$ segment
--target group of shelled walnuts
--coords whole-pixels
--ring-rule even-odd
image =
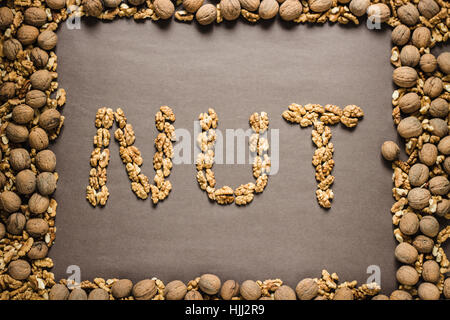
[[[436,35],[430,28],[443,9],[434,0],[420,0],[417,4],[409,3],[399,7],[396,12],[399,21],[392,32],[392,41],[394,45],[390,61],[396,68],[393,73],[393,81],[399,88],[394,91],[392,98],[394,122],[397,126],[397,132],[405,141],[405,149],[408,156],[407,161],[399,160],[400,149],[394,141],[386,141],[381,148],[382,155],[387,161],[392,161],[394,186],[393,193],[396,203],[390,208],[393,215],[394,235],[399,243],[395,251],[395,256],[401,265],[396,274],[397,280],[400,284],[398,293],[404,299],[410,299],[414,296],[427,300],[435,300],[440,298],[442,294],[449,299],[450,278],[445,276],[450,270],[450,263],[441,245],[450,237],[450,227],[447,222],[450,217],[450,184],[448,177],[450,170],[449,104],[450,94],[450,52],[444,52],[436,57],[430,50],[437,40]],[[449,18],[447,10],[445,24],[437,24],[438,28],[448,33]]]

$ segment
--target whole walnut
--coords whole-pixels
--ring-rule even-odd
[[[286,0],[286,1],[282,3],[279,9],[279,13],[281,18],[286,21],[290,21],[294,20],[299,17],[302,12],[302,4],[297,0]]]
[[[7,127],[6,128],[6,135],[9,140],[14,143],[21,143],[26,142],[29,136],[29,132],[26,126],[14,124],[15,123],[8,123]]]
[[[33,88],[39,90],[44,91],[48,89],[49,89],[52,79],[50,72],[44,69],[34,72],[30,77],[30,81]]]
[[[234,297],[238,295],[240,287],[238,283],[234,280],[228,280],[223,283],[223,284],[220,291],[220,296],[221,296],[223,300],[230,300]]]
[[[4,83],[0,85],[0,99],[1,101],[5,101],[14,97],[15,93],[15,84],[12,82],[4,82]]]
[[[39,34],[39,30],[36,27],[28,25],[23,24],[17,31],[16,35],[17,39],[21,42],[22,45],[27,46],[32,44],[36,41]]]
[[[105,7],[110,8],[116,8],[121,4],[122,0],[104,0],[103,2],[105,6]]]
[[[51,50],[56,46],[58,38],[57,37],[56,33],[50,30],[45,30],[38,36],[37,41],[39,47],[45,50]]]
[[[432,118],[429,123],[432,127],[433,128],[431,132],[432,134],[441,138],[447,135],[448,133],[448,127],[447,122],[442,119],[438,118]]]
[[[441,217],[446,215],[446,214],[450,212],[450,200],[446,199],[442,199],[442,200],[438,202],[436,210],[436,214]]]
[[[425,143],[419,153],[419,157],[420,161],[426,165],[431,166],[435,164],[437,160],[438,151],[435,145],[430,143]]]
[[[57,10],[63,9],[66,5],[66,0],[46,0],[47,5],[52,9]]]
[[[157,291],[157,289],[156,284],[154,280],[146,279],[140,281],[134,285],[132,290],[132,294],[136,300],[150,300],[156,295]]]
[[[69,296],[69,291],[65,285],[57,283],[58,284],[53,285],[49,292],[49,300],[67,300]]]
[[[203,5],[204,1],[205,0],[183,0],[182,3],[182,4],[184,8],[187,12],[194,13]],[[258,2],[259,5],[259,0],[257,1],[242,0],[245,2],[251,3]],[[252,11],[254,10],[249,10]]]
[[[429,46],[431,39],[431,34],[430,30],[426,27],[418,27],[413,31],[412,36],[412,44],[419,48],[425,48]]]
[[[446,157],[442,165],[443,168],[447,174],[450,174],[450,157]]]
[[[230,21],[239,18],[241,7],[239,0],[221,0],[220,3],[220,7],[223,18]]]
[[[6,229],[10,234],[15,235],[21,235],[23,230],[24,230],[26,222],[26,217],[21,213],[13,213],[8,217],[6,225]]]
[[[400,136],[404,138],[408,138],[417,137],[422,133],[422,127],[421,122],[416,118],[417,117],[411,116],[401,120],[397,127],[397,130]]]
[[[405,266],[402,266],[397,270],[396,275],[397,280],[400,284],[412,286],[416,284],[417,283],[419,279],[419,275],[417,271],[413,267],[408,265],[403,265]]]
[[[210,274],[203,274],[200,278],[198,285],[200,289],[200,290],[209,295],[214,295],[218,293],[221,287],[221,283],[220,279],[216,275]]]
[[[56,164],[56,157],[54,153],[50,150],[45,150],[38,152],[35,159],[35,164],[39,171],[44,172],[52,172],[55,170]]]
[[[352,290],[350,288],[343,286],[345,287],[338,288],[335,292],[335,294],[333,300],[354,300],[354,298]]]
[[[247,10],[250,11],[254,11],[258,10],[260,4],[260,0],[239,0],[242,8]]]
[[[444,284],[443,293],[445,297],[445,298],[450,299],[450,278],[449,276],[446,280],[445,278]]]
[[[413,241],[413,246],[417,249],[419,253],[430,253],[432,250],[434,246],[434,241],[430,238],[426,236],[422,235],[418,235]]]
[[[370,0],[352,0],[350,3],[349,8],[352,13],[356,16],[359,17],[363,16],[366,12],[370,4]]]
[[[410,190],[407,197],[409,205],[414,209],[420,210],[428,206],[429,204],[429,200],[431,199],[431,195],[429,191],[427,189],[419,188],[412,188],[414,189]]]
[[[424,282],[419,285],[418,290],[418,295],[421,300],[439,300],[440,296],[440,292],[437,286],[434,284],[426,282]]]
[[[261,297],[262,291],[261,293],[261,289],[258,284],[254,281],[250,280],[245,280],[242,284],[240,288],[240,293],[243,299],[248,300],[257,300]]]
[[[385,296],[387,295],[380,294],[378,294],[371,299],[372,300],[376,301],[381,300],[389,300],[389,297]]]
[[[412,297],[410,293],[406,291],[402,290],[396,290],[392,292],[390,296],[390,300],[412,300]]]
[[[3,6],[4,7],[0,7],[0,29],[4,30],[5,29],[9,27],[13,22],[14,18],[14,15],[10,8]]]
[[[48,109],[41,114],[39,118],[39,125],[44,129],[48,131],[52,130],[58,127],[60,123],[61,119],[61,116],[59,112],[55,109]]]
[[[128,0],[128,4],[129,3],[134,6],[137,6],[141,5],[146,1],[144,0]]]
[[[332,4],[332,0],[308,0],[309,7],[312,11],[322,13],[320,12],[325,12],[329,10],[331,8]]]
[[[443,195],[447,194],[450,190],[450,183],[448,179],[444,176],[436,176],[429,180],[429,188],[432,194],[437,195]]]
[[[9,162],[14,171],[18,171],[22,171],[21,170],[30,168],[31,164],[31,159],[29,153],[26,149],[20,148],[11,149]]]
[[[262,0],[260,5],[259,8],[258,12],[261,19],[268,20],[274,18],[277,14],[279,10],[279,5],[277,1],[275,0]]]
[[[0,222],[0,240],[3,239],[6,233],[6,229],[4,225],[2,225],[4,224]]]
[[[174,13],[175,9],[175,8],[173,4],[170,0],[155,0],[153,3],[155,10],[156,14],[162,19],[167,19],[171,18]]]
[[[373,23],[383,23],[388,21],[390,17],[390,10],[388,6],[386,4],[382,3],[376,3],[378,4],[373,4],[368,7],[367,12],[369,21]]]
[[[397,159],[398,159],[400,151],[400,150],[398,146],[395,142],[391,141],[385,141],[382,146],[381,149],[382,156],[387,160],[389,161],[393,161]]]
[[[105,290],[101,288],[96,288],[91,291],[88,296],[88,300],[109,300],[109,293]]]
[[[26,226],[25,228],[28,234],[34,238],[38,238],[42,237],[48,232],[49,228],[47,221],[41,218],[32,218],[27,221]]]
[[[399,226],[400,230],[403,234],[408,235],[410,236],[416,234],[419,228],[419,220],[416,214],[412,212],[406,212],[408,213],[404,214],[400,220]]]
[[[36,127],[31,130],[29,137],[29,143],[30,147],[39,151],[47,148],[49,144],[49,141],[47,133],[41,128]]]
[[[200,25],[208,25],[215,21],[217,17],[217,11],[216,6],[215,6],[211,4],[206,4],[202,6],[201,6],[197,12],[196,15],[196,19]]]
[[[447,101],[445,99],[441,98],[435,98],[431,103],[429,111],[430,115],[434,117],[438,117],[443,118],[447,116],[449,111],[449,105]]]
[[[41,108],[41,107],[45,106],[47,102],[47,98],[46,94],[42,91],[38,90],[31,90],[26,94],[25,99],[25,103],[29,106],[35,109]]]
[[[418,253],[417,249],[410,244],[406,242],[401,242],[403,243],[398,244],[395,250],[395,256],[398,261],[405,264],[414,264],[416,261],[418,257]]]
[[[305,278],[298,283],[296,287],[296,293],[299,300],[311,300],[315,298],[317,296],[319,288],[318,284],[314,280],[314,279],[309,278]]]
[[[431,73],[435,71],[437,67],[437,60],[433,54],[427,53],[421,56],[419,64],[421,69],[423,71],[427,73]]]
[[[11,60],[15,60],[19,52],[23,49],[22,44],[16,39],[13,38],[6,40],[3,45],[3,54],[5,55],[7,59]]]
[[[33,193],[35,191],[36,187],[36,176],[34,172],[28,169],[27,169],[20,171],[16,176],[16,186],[17,192],[23,195],[29,195]]]
[[[421,186],[428,181],[429,175],[429,170],[427,166],[423,164],[419,163],[415,163],[410,169],[408,175],[409,181],[412,186],[419,187]]]
[[[96,17],[100,15],[102,13],[103,9],[103,5],[101,1],[102,0],[82,0],[82,5],[84,8],[85,13],[89,16],[93,16]]]
[[[29,259],[33,260],[42,259],[46,257],[48,253],[48,247],[45,242],[41,241],[36,241],[34,242],[33,243],[31,249],[28,251],[27,256]]]
[[[450,52],[448,51],[444,52],[443,52],[438,56],[437,61],[439,67],[441,71],[448,75],[449,73],[450,75]]]
[[[393,73],[393,80],[394,82],[397,86],[406,88],[413,87],[416,83],[418,75],[415,69],[411,67],[406,66],[402,66],[397,68],[396,68]]]
[[[21,200],[19,196],[15,193],[11,191],[5,191],[0,194],[0,206],[5,212],[10,213],[17,212],[20,208],[21,204]]]
[[[447,136],[440,140],[440,141],[438,144],[438,149],[442,154],[446,155],[450,154],[450,136]]]
[[[402,48],[402,49],[400,53],[400,59],[402,66],[407,66],[414,67],[418,65],[421,57],[419,51],[415,46],[411,45],[407,45]]]
[[[0,190],[6,185],[7,179],[4,173],[0,172]]]
[[[35,7],[30,7],[25,10],[24,15],[24,22],[29,25],[37,27],[40,27],[44,25],[47,21],[47,15],[44,9],[43,8]]]
[[[31,267],[30,265],[27,261],[20,259],[13,261],[9,263],[8,269],[8,273],[13,279],[21,281],[27,279],[31,272]]]
[[[56,179],[54,174],[50,172],[42,172],[37,176],[36,181],[37,188],[40,194],[45,196],[46,195],[51,195],[56,189],[56,183],[57,185]]]
[[[424,281],[434,283],[438,283],[440,279],[440,267],[438,263],[436,261],[432,260],[428,260],[423,263],[422,276]]]
[[[187,292],[184,298],[184,300],[203,300],[203,298],[200,292],[195,290],[192,290]]]
[[[15,123],[20,124],[26,124],[33,120],[34,116],[34,109],[24,104],[22,104],[15,107],[14,108],[12,112],[12,118]]]
[[[42,196],[38,193],[34,193],[30,198],[28,204],[31,213],[36,214],[41,214],[47,211],[50,202],[48,197]]]
[[[440,95],[443,89],[443,84],[442,80],[436,77],[430,77],[425,81],[423,89],[425,95],[429,96],[431,98],[435,98]]]
[[[276,290],[274,294],[274,299],[277,300],[296,300],[296,294],[294,290],[290,287],[286,285],[282,285],[277,289]]]
[[[411,92],[402,96],[399,100],[399,107],[402,112],[407,113],[413,113],[419,110],[421,106],[421,104],[420,97],[415,92]]]
[[[36,47],[32,49],[30,53],[30,58],[36,68],[43,68],[47,65],[49,58],[49,57],[48,53],[40,48]]]
[[[87,300],[88,298],[87,294],[85,290],[81,288],[74,288],[70,293],[68,297],[68,300]]]
[[[399,18],[401,22],[409,26],[413,26],[417,24],[419,21],[419,17],[420,15],[418,10],[416,6],[411,3],[406,3],[408,4],[403,5],[397,9],[397,13]]]
[[[394,28],[391,34],[391,38],[392,42],[396,45],[401,46],[405,45],[409,41],[411,33],[409,28],[406,26],[402,24],[400,24]]]
[[[418,8],[421,15],[428,19],[432,18],[433,17],[438,13],[439,13],[440,9],[439,5],[433,0],[420,0],[418,4]]]
[[[166,300],[183,300],[187,292],[187,287],[183,282],[178,280],[175,280],[168,283],[165,288],[164,293]]]

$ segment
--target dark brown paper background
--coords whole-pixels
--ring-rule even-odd
[[[293,287],[303,277],[319,277],[322,269],[337,272],[342,280],[367,281],[366,268],[370,265],[380,265],[383,291],[390,292],[395,286],[394,242],[390,209],[393,202],[390,166],[382,160],[379,149],[383,141],[397,139],[391,118],[392,68],[389,63],[390,32],[369,30],[363,27],[289,25],[278,22],[251,25],[241,22],[205,28],[179,23],[136,23],[130,20],[122,20],[111,23],[83,20],[81,30],[70,30],[63,24],[58,34],[59,85],[66,89],[68,101],[62,113],[66,118],[61,136],[53,148],[57,155],[60,178],[55,196],[58,202],[56,245],[51,250],[56,278],[67,277],[66,268],[70,265],[80,265],[83,280],[98,277],[130,278],[135,281],[155,276],[165,281],[180,279],[186,281],[206,272],[218,274],[223,280],[231,278],[238,280],[280,278]],[[154,115],[160,105],[170,105],[176,113],[175,127],[193,130],[193,122],[201,112],[213,106],[219,115],[219,129],[234,128],[248,129],[248,116],[254,112],[267,111],[270,118],[270,127],[280,129],[280,166],[278,174],[270,177],[267,188],[248,207],[220,206],[210,202],[197,185],[194,165],[175,165],[170,178],[174,188],[168,199],[153,208],[150,200],[140,201],[132,193],[125,169],[118,155],[118,144],[111,138],[111,160],[108,170],[108,186],[111,195],[105,208],[92,208],[85,199],[93,137],[95,112],[100,107],[123,108],[137,135],[136,145],[141,149],[144,158],[143,173],[153,178],[152,159],[156,134]],[[280,114],[291,102],[346,105],[355,104],[363,108],[365,116],[354,131],[340,125],[332,127],[336,166],[333,172],[336,178],[333,188],[335,195],[331,211],[320,209],[315,197],[316,184],[311,160],[314,150],[311,140],[311,128],[301,129],[284,121]],[[253,180],[250,165],[215,165],[217,184],[235,187]]]

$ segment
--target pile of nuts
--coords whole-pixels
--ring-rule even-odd
[[[255,184],[251,182],[241,185],[234,190],[230,186],[225,186],[215,189],[216,182],[214,173],[212,170],[214,163],[214,148],[216,137],[215,130],[218,124],[218,116],[214,109],[209,108],[208,113],[200,113],[199,118],[200,124],[202,131],[197,138],[197,142],[201,151],[197,156],[196,162],[197,174],[197,180],[201,189],[206,191],[209,199],[223,205],[230,204],[234,202],[238,205],[246,205],[253,201],[255,193],[262,193],[267,185],[270,168],[270,159],[268,155],[269,143],[267,139],[261,135],[265,133],[269,125],[269,120],[266,112],[255,113],[250,116],[249,122],[253,132],[249,139],[249,148],[251,153],[256,154],[253,161],[253,175],[256,180]]]
[[[333,125],[341,123],[350,128],[356,127],[359,118],[363,117],[364,113],[360,107],[353,105],[349,105],[342,109],[335,105],[327,105],[323,106],[316,104],[308,104],[304,106],[293,103],[282,113],[282,117],[287,121],[293,123],[298,124],[303,128],[313,125],[312,136],[312,140],[317,148],[312,159],[312,163],[315,168],[315,177],[318,182],[318,187],[316,191],[316,197],[320,206],[324,208],[331,208],[331,202],[334,197],[334,193],[330,187],[333,183],[335,178],[331,173],[334,167],[335,163],[333,159],[334,147],[330,141],[332,136],[329,125]]]

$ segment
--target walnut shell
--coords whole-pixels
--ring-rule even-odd
[[[18,124],[26,124],[33,120],[34,116],[34,109],[24,104],[14,107],[14,108],[12,112],[12,120]]]
[[[17,31],[16,35],[17,39],[21,42],[22,45],[26,46],[32,44],[36,41],[39,34],[39,30],[36,27],[28,25],[23,24]]]
[[[217,16],[217,11],[215,6],[211,4],[206,4],[202,6],[199,9],[196,14],[196,19],[200,25],[206,25],[210,24],[216,20]]]
[[[430,115],[434,117],[438,117],[443,118],[447,116],[449,111],[449,103],[445,100],[442,98],[435,98],[431,103],[429,111]]]
[[[282,3],[279,9],[280,16],[283,20],[287,21],[291,21],[294,20],[299,17],[302,12],[302,4],[297,0],[286,0],[286,1]]]
[[[42,196],[38,193],[34,193],[30,198],[28,204],[31,213],[36,214],[41,214],[47,211],[50,202],[48,197]]]
[[[51,195],[56,189],[56,185],[57,183],[56,178],[54,174],[50,172],[42,172],[37,176],[36,181],[36,185],[38,190],[41,195]]]
[[[413,188],[413,189],[409,191],[407,198],[410,206],[414,209],[420,210],[428,206],[429,204],[429,200],[431,199],[431,195],[429,191],[427,189],[419,188]]]
[[[448,299],[450,299],[450,277],[449,277],[444,281],[444,285],[443,292],[444,296]]]
[[[370,0],[352,0],[350,3],[349,8],[352,13],[356,16],[359,17],[363,16],[366,12],[370,4]]]
[[[429,170],[427,166],[418,162],[411,167],[409,171],[408,176],[409,181],[412,186],[419,187],[426,183],[429,177]]]
[[[440,292],[437,286],[434,284],[426,282],[424,282],[419,285],[418,290],[418,295],[421,300],[439,300],[440,296]]]
[[[200,292],[195,290],[191,290],[190,292],[189,290],[185,296],[184,300],[203,300],[203,298]]]
[[[44,69],[43,70],[39,70],[33,73],[30,77],[30,81],[33,88],[39,90],[44,91],[48,89],[49,89],[52,79],[52,77],[49,71],[48,71]]]
[[[441,217],[446,215],[446,214],[450,212],[450,200],[446,199],[444,199],[439,202],[438,202],[436,210],[436,214]]]
[[[109,293],[105,290],[101,288],[96,288],[91,291],[88,296],[88,300],[95,300],[99,301],[103,300],[104,301],[109,300]]]
[[[132,290],[132,294],[136,300],[150,300],[156,295],[157,291],[157,289],[156,284],[154,280],[146,279],[140,281],[134,285]]]
[[[39,171],[44,172],[52,172],[55,170],[56,164],[56,157],[54,153],[50,150],[45,150],[38,152],[35,159],[36,165]]]
[[[187,292],[187,287],[182,281],[178,280],[175,280],[168,283],[165,288],[164,293],[166,300],[183,300]]]
[[[4,186],[6,185],[7,179],[4,173],[0,172],[0,190],[3,189]]]
[[[420,59],[419,65],[423,72],[430,73],[434,72],[436,70],[437,66],[437,60],[433,54],[427,53],[425,55],[424,53]]]
[[[92,16],[96,17],[100,15],[102,13],[103,9],[103,5],[101,1],[102,0],[83,0],[82,3],[83,8],[84,6],[84,11],[88,16]]]
[[[333,300],[354,300],[354,298],[352,290],[350,288],[343,286],[345,287],[338,288],[335,293]]]
[[[9,27],[13,22],[14,18],[14,15],[11,9],[6,6],[2,6],[1,8],[0,6],[0,29],[4,30],[5,29]]]
[[[58,284],[53,285],[49,292],[49,300],[67,300],[69,296],[69,291],[65,285],[57,283]]]
[[[398,244],[395,250],[395,256],[398,261],[405,264],[414,264],[416,261],[418,257],[418,253],[417,249],[410,244],[406,242],[401,242],[403,243]]]
[[[5,101],[14,97],[15,93],[15,84],[12,82],[4,82],[4,83],[0,85],[0,99],[1,101]]]
[[[242,8],[247,10],[250,11],[254,11],[258,10],[258,9],[260,5],[260,0],[239,0],[240,4]]]
[[[37,39],[37,42],[40,48],[44,50],[51,50],[56,46],[58,38],[57,37],[56,33],[50,30],[46,30],[41,33],[40,34]]]
[[[0,222],[0,240],[3,239],[6,233],[6,230],[4,225],[2,225],[4,224]]]
[[[205,0],[183,0],[182,3],[184,8],[187,12],[194,13],[203,5],[204,1]],[[249,2],[251,2],[250,0]],[[258,2],[259,4],[259,1]]]
[[[6,57],[7,59],[11,60],[15,60],[17,56],[17,55],[23,48],[21,42],[16,39],[12,38],[5,41],[3,45],[3,53]]]
[[[372,23],[383,23],[388,21],[390,17],[390,10],[388,6],[386,4],[382,3],[376,3],[378,4],[373,4],[369,6],[367,10],[368,18]]]
[[[415,69],[407,66],[403,66],[396,68],[393,73],[393,80],[394,82],[397,86],[406,88],[413,87],[416,83],[418,75]]]
[[[34,238],[39,238],[44,236],[49,230],[49,226],[46,220],[45,220],[41,218],[32,218],[27,221],[26,226],[26,230],[29,235]]]
[[[436,77],[430,77],[425,81],[423,89],[425,95],[429,96],[430,98],[434,98],[438,97],[441,93],[443,89],[443,83],[441,79]]]
[[[390,296],[390,300],[412,300],[412,297],[410,293],[406,291],[402,290],[396,290],[392,292]]]
[[[24,170],[25,169],[30,168],[31,164],[31,159],[29,153],[26,149],[20,148],[11,149],[9,162],[13,170],[18,171]]]
[[[27,257],[32,260],[42,259],[46,257],[48,253],[48,247],[45,242],[41,241],[35,241],[30,249],[27,254]]]
[[[274,299],[277,300],[296,300],[296,294],[294,290],[290,287],[286,285],[282,285],[277,289],[276,290],[274,294]]]
[[[432,18],[433,17],[438,13],[439,13],[440,9],[439,5],[433,0],[420,0],[418,4],[418,9],[421,15],[428,19]]]
[[[429,188],[432,194],[437,195],[443,195],[447,194],[450,190],[450,183],[448,179],[444,176],[434,176],[429,182]]]
[[[35,191],[36,187],[36,176],[34,172],[28,169],[27,169],[20,171],[16,176],[16,186],[17,192],[23,195],[29,195],[33,193]]]
[[[419,153],[419,157],[420,161],[426,165],[431,166],[435,164],[437,160],[438,152],[437,147],[433,144],[429,143],[425,143]]]
[[[6,130],[6,135],[11,142],[16,143],[21,143],[25,142],[28,138],[29,136],[29,132],[26,126],[14,124],[15,123],[8,123]]]
[[[417,283],[419,279],[419,275],[417,271],[413,267],[408,265],[404,265],[399,268],[396,273],[396,278],[399,283],[405,285],[413,286]]]
[[[413,26],[417,24],[419,21],[419,17],[420,15],[418,10],[416,6],[411,3],[406,3],[408,4],[403,5],[397,9],[397,13],[399,18],[401,22],[409,26]]]
[[[46,0],[47,5],[52,9],[57,10],[59,10],[65,7],[66,5],[66,0]]]
[[[450,52],[446,51],[447,52],[443,52],[438,56],[437,61],[439,67],[441,71],[447,74],[447,75],[450,74]]]
[[[35,109],[41,108],[41,107],[45,106],[47,101],[47,97],[45,93],[39,90],[31,90],[26,94],[25,99],[25,103],[29,106]]]
[[[170,0],[155,0],[153,3],[155,10],[156,14],[162,19],[167,19],[171,18],[174,13],[175,9],[174,5],[173,4]]]
[[[382,156],[387,160],[389,161],[393,161],[397,159],[398,159],[400,151],[400,150],[398,146],[395,142],[391,141],[385,141],[382,146],[381,149]]]
[[[220,7],[223,18],[230,21],[239,18],[241,8],[239,0],[221,0],[220,3]]]
[[[331,8],[332,4],[332,0],[308,0],[309,7],[312,11],[322,13],[320,12],[325,12],[329,10]]]
[[[400,230],[403,234],[408,235],[410,236],[416,234],[419,228],[419,220],[416,214],[412,212],[406,212],[400,220],[399,226]]]
[[[105,6],[105,7],[110,8],[116,8],[121,4],[122,0],[103,0],[103,2]]]
[[[440,152],[445,155],[449,155],[450,153],[450,136],[447,136],[440,140],[440,141],[438,144],[438,148],[439,152]]]
[[[39,120],[39,125],[44,129],[48,131],[55,129],[59,126],[61,120],[61,116],[59,112],[55,109],[48,109],[41,114]]]
[[[127,0],[128,2],[129,3],[134,6],[138,6],[142,5],[145,1],[146,0]]]
[[[0,204],[2,209],[8,213],[10,213],[17,212],[20,208],[21,204],[21,200],[19,196],[15,193],[11,191],[5,191],[0,194]]]
[[[371,299],[372,300],[376,301],[381,300],[389,300],[389,297],[385,296],[387,295],[380,294],[378,294]]]
[[[21,213],[13,213],[8,217],[6,225],[7,232],[13,235],[21,235],[23,230],[24,230],[26,222],[26,217]]]
[[[423,263],[422,276],[423,280],[427,282],[436,283],[438,283],[440,279],[440,267],[438,263],[436,261],[432,260],[428,260]]]
[[[220,279],[216,275],[210,274],[203,274],[200,278],[198,285],[200,289],[200,290],[209,295],[214,295],[218,293],[221,287],[221,283]]]
[[[37,27],[40,27],[44,25],[47,21],[47,15],[44,9],[43,8],[35,7],[30,7],[25,10],[24,15],[24,22],[29,25]]]
[[[28,277],[31,273],[31,268],[30,264],[26,261],[21,259],[17,259],[19,260],[11,261],[8,267],[8,272],[10,276],[14,279],[19,281],[27,279]]]
[[[402,46],[408,43],[411,33],[409,28],[406,26],[402,24],[401,24],[396,27],[393,30],[391,34],[391,39],[394,44],[400,46]]]
[[[220,296],[221,296],[223,300],[231,300],[231,299],[239,294],[239,289],[240,287],[238,283],[234,280],[228,280],[223,283],[223,284],[220,291]]]
[[[70,294],[69,293],[68,300],[87,300],[88,298],[87,294],[85,290],[81,288],[74,288]]]
[[[450,174],[450,158],[448,157],[446,157],[443,163],[443,168],[447,174]]]
[[[417,137],[422,133],[422,128],[421,123],[416,117],[412,116],[402,119],[397,127],[397,130],[400,136],[404,138],[408,138]]]
[[[313,279],[309,278],[305,278],[298,283],[296,287],[296,293],[299,300],[311,300],[315,298],[317,296],[319,288],[317,283]]]
[[[277,14],[279,10],[279,5],[277,1],[275,0],[262,0],[261,4],[260,4],[258,12],[261,19],[268,20],[274,18]]]
[[[254,281],[250,280],[245,280],[242,284],[240,288],[240,293],[243,299],[248,300],[257,300],[261,297],[262,291],[261,293],[261,289],[258,284]]]
[[[432,134],[441,138],[447,135],[448,135],[449,130],[448,129],[447,121],[443,121],[445,120],[438,118],[434,118],[429,121],[429,123],[433,128],[431,131]]]
[[[36,149],[38,151],[42,150],[47,148],[49,144],[49,141],[47,133],[41,128],[36,127],[31,130],[29,137],[29,144],[32,149]]]
[[[416,46],[418,48],[425,48],[429,46],[431,39],[431,31],[426,27],[418,27],[413,31],[412,36],[412,44]]]
[[[411,92],[402,96],[399,100],[399,107],[402,112],[409,114],[409,113],[413,113],[419,110],[421,106],[421,104],[420,97],[415,92]]]
[[[419,253],[430,253],[432,250],[434,246],[434,241],[430,238],[423,235],[418,235],[413,241],[413,246],[417,249]]]
[[[400,59],[402,66],[407,66],[414,67],[418,65],[421,57],[419,51],[415,46],[411,45],[407,45],[402,48],[402,49],[400,53]]]

